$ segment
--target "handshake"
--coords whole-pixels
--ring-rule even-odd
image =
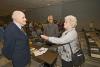
[[[48,40],[48,36],[44,35],[40,35],[41,37],[42,38],[46,40]]]

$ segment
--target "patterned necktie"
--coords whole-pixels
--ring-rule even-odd
[[[26,36],[26,31],[25,33],[23,26],[21,29],[21,30]]]

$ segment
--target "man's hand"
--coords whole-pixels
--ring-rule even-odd
[[[48,40],[48,36],[42,35],[41,34],[41,38],[46,39],[44,40]]]

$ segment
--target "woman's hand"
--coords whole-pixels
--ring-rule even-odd
[[[41,38],[46,39],[44,40],[48,40],[48,36],[42,35],[41,34]]]

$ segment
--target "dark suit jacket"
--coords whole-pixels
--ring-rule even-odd
[[[30,60],[30,54],[28,42],[28,38],[27,35],[24,34],[16,25],[17,24],[14,24],[13,22],[9,24],[5,30],[4,35],[4,45],[3,52],[4,54],[7,58],[12,60],[13,66],[14,67],[25,67],[25,66]]]

